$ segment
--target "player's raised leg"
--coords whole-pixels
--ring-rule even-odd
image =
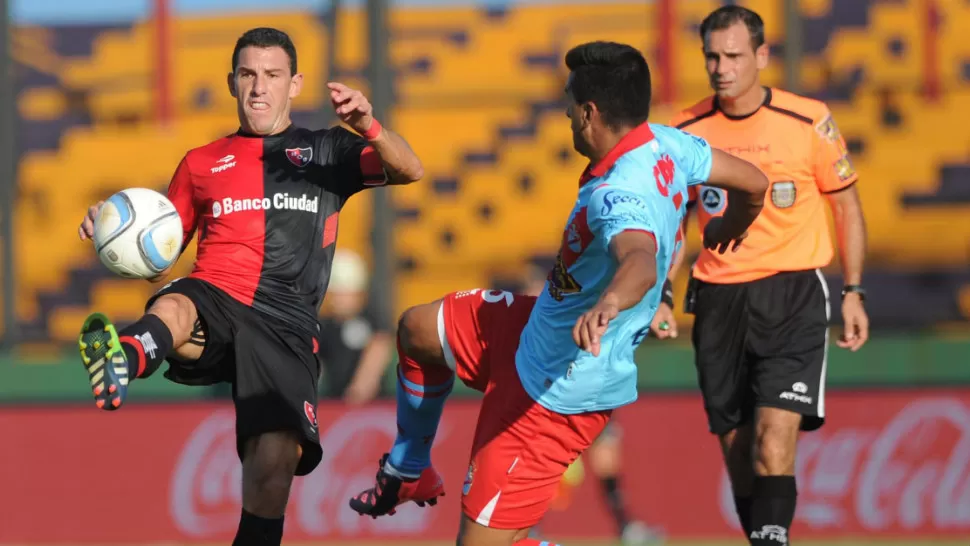
[[[125,400],[129,381],[134,378],[151,376],[174,348],[182,348],[192,339],[194,326],[198,318],[196,308],[189,298],[180,294],[166,294],[156,299],[142,318],[119,332],[105,315],[98,313],[91,314],[83,324],[78,340],[82,361],[89,375],[90,384],[98,407],[107,410],[117,410]],[[189,345],[184,349],[190,353],[185,356],[198,358],[202,347]]]
[[[350,499],[350,507],[362,515],[376,516],[394,513],[396,506],[408,501],[435,504],[437,497],[444,494],[441,478],[431,465],[431,450],[446,400],[452,389],[455,375],[445,356],[443,337],[438,336],[443,326],[442,300],[430,303],[412,307],[403,314],[399,322],[397,345],[399,362],[397,368],[397,436],[389,453],[381,458],[375,486]]]

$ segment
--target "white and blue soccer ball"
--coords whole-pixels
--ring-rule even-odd
[[[183,233],[180,215],[169,199],[161,193],[146,188],[129,188],[114,194],[103,203],[95,219],[93,241],[100,260],[113,273],[126,278],[148,279],[157,276],[176,261],[180,253]]]

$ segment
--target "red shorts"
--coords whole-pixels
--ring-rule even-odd
[[[491,290],[475,290],[450,294],[444,298],[438,317],[438,329],[447,360],[465,384],[484,393],[472,449],[470,465],[463,488],[462,506],[464,514],[481,525],[502,529],[524,529],[537,524],[542,518],[556,494],[562,476],[567,468],[600,434],[609,420],[612,411],[601,411],[572,415],[558,414],[539,405],[524,390],[516,369],[515,358],[520,336],[536,300],[532,297]]]

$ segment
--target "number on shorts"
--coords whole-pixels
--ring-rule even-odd
[[[503,301],[506,303],[507,307],[511,307],[514,297],[512,293],[502,290],[484,290],[482,293],[482,299],[488,303],[497,303]]]

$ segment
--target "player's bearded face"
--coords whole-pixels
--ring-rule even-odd
[[[704,53],[711,87],[718,96],[725,99],[737,98],[759,85],[759,72],[767,66],[768,55],[767,45],[754,49],[747,26],[739,22],[725,29],[710,32],[705,40]]]
[[[292,99],[299,95],[302,85],[302,74],[291,75],[289,55],[280,47],[261,48],[257,47],[247,47],[241,50],[235,72],[229,75],[230,91],[237,101],[237,112],[243,131],[258,135],[269,135],[276,134],[286,129],[290,124],[290,112]]]
[[[590,137],[591,119],[589,106],[577,103],[567,85],[566,95],[568,107],[565,114],[569,117],[573,139],[574,149],[582,155],[589,157],[590,153],[589,141]],[[572,80],[572,75],[570,75],[570,83]]]
[[[587,106],[573,103],[567,108],[567,114],[570,119],[573,138],[574,149],[582,155],[589,157],[590,151],[589,142],[591,125],[587,113]]]

